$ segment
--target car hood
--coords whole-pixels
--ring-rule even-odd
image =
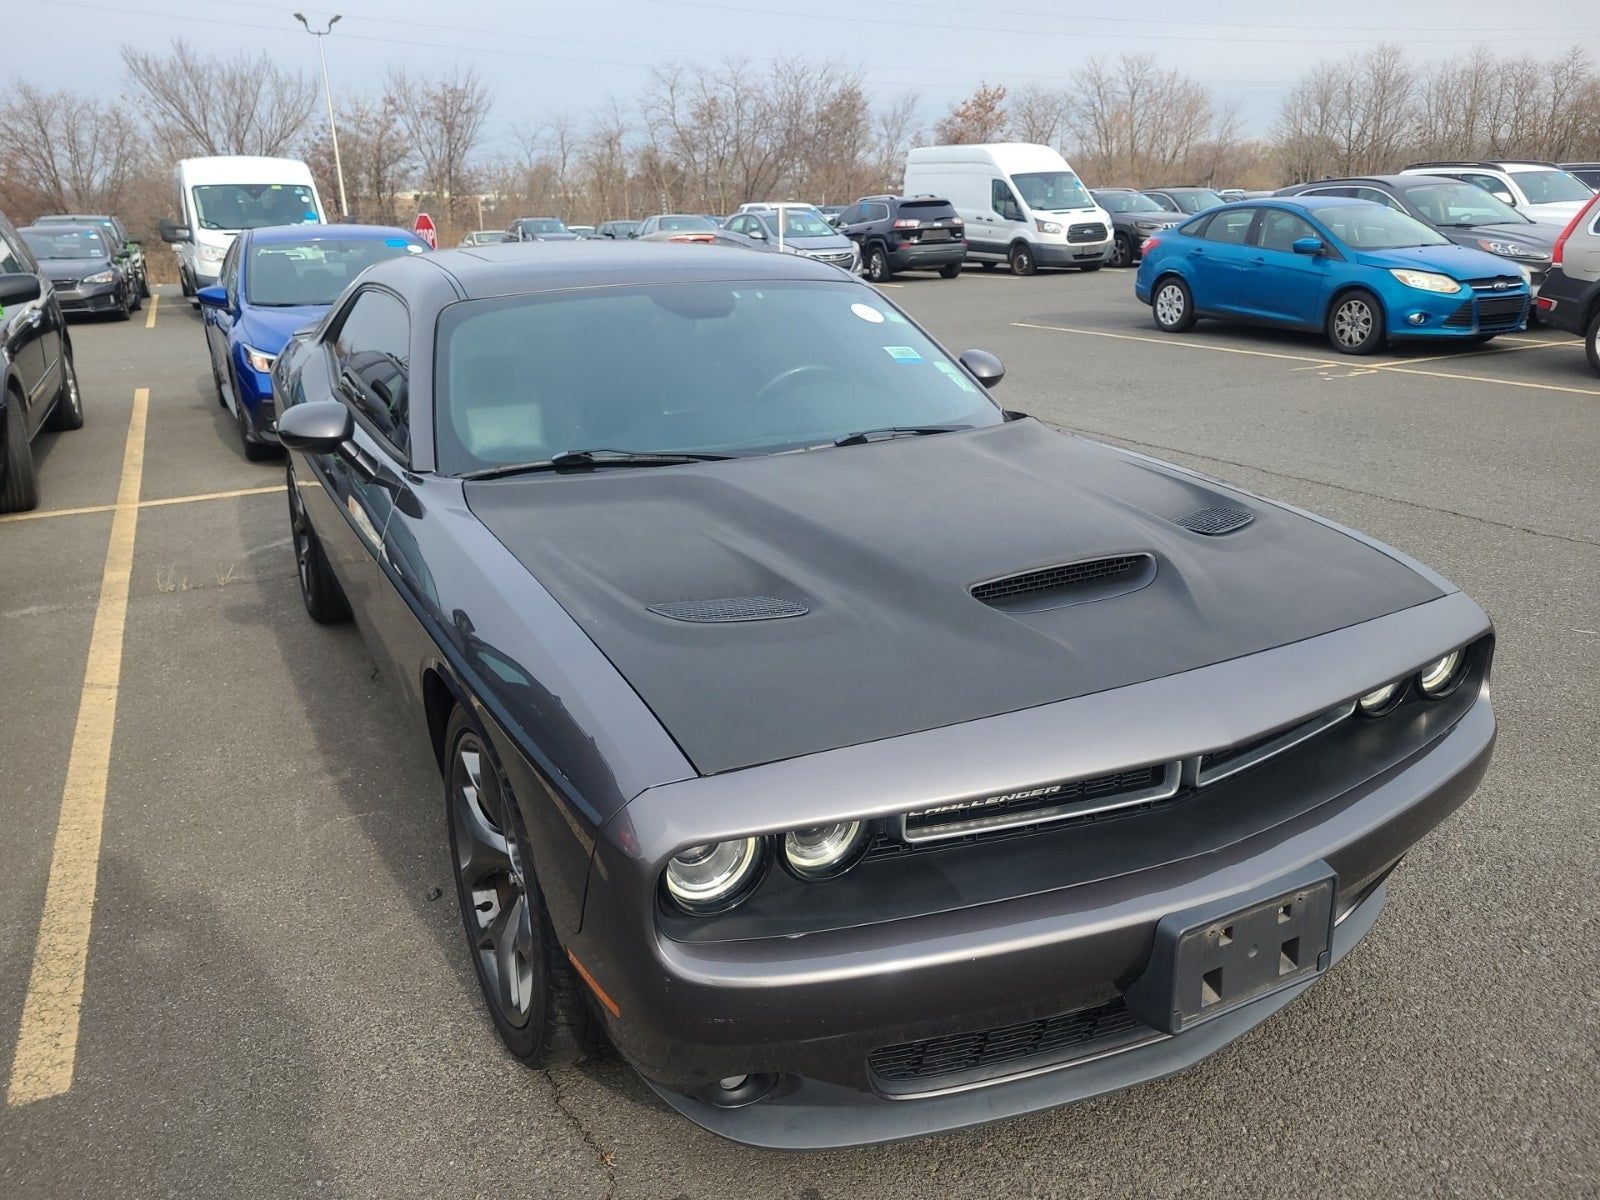
[[[241,313],[237,326],[241,335],[248,344],[262,352],[275,355],[281,352],[294,332],[320,321],[329,309],[329,305],[302,305],[289,307],[248,307]]]
[[[1453,244],[1438,246],[1407,247],[1384,250],[1352,250],[1357,260],[1365,265],[1393,269],[1407,269],[1442,273],[1459,280],[1499,276],[1516,273],[1516,268],[1507,266],[1507,260],[1484,251]]]
[[[1438,597],[1441,590],[1402,562],[1337,529],[1158,464],[1023,420],[972,431],[698,465],[472,481],[464,489],[473,512],[563,606],[647,703],[699,771],[712,773],[981,718],[1185,671],[1339,629]],[[994,608],[971,595],[973,584],[1031,569],[1134,552],[1154,557],[1154,580],[1128,593],[1034,613]],[[774,598],[806,611],[786,618],[702,623],[659,615],[650,606],[751,597]],[[1220,505],[1244,506],[1255,519],[1237,532],[1210,538],[1178,526],[1176,518]]]
[[[52,279],[81,279],[87,276],[111,269],[115,266],[111,261],[97,258],[52,258],[39,260],[41,269],[46,276]]]
[[[825,251],[847,251],[853,246],[852,240],[842,234],[828,234],[824,235],[785,236],[783,243],[786,247],[791,246],[802,250]],[[777,238],[773,235],[769,240],[776,248]]]

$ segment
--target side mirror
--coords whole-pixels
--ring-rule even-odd
[[[0,308],[7,304],[20,304],[38,300],[41,296],[42,288],[38,277],[29,273],[0,274]]]
[[[757,229],[752,231],[747,235],[755,240],[767,241],[767,236],[764,231]]]
[[[226,309],[228,305],[227,289],[221,285],[211,285],[199,289],[196,293],[196,297],[201,306],[216,309]]]
[[[992,389],[1004,379],[1005,369],[1001,361],[995,356],[980,349],[969,349],[960,355],[959,360],[985,387]]]
[[[159,221],[159,232],[163,240],[168,243],[193,242],[193,232],[186,225],[180,225],[169,219],[164,218]]]
[[[337,401],[314,401],[289,406],[277,418],[277,431],[280,442],[289,450],[312,454],[338,453],[353,436],[354,424],[352,413],[345,405]]]
[[[1292,242],[1291,249],[1296,254],[1313,256],[1325,253],[1325,244],[1319,237],[1302,237]]]

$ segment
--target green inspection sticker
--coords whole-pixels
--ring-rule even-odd
[[[912,363],[922,361],[922,357],[918,351],[911,347],[905,346],[886,346],[882,348],[897,362]]]
[[[975,393],[976,389],[969,381],[956,367],[949,363],[940,361],[935,363],[936,368],[943,374],[964,391]]]

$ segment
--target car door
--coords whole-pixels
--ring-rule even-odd
[[[1253,207],[1220,209],[1208,216],[1197,235],[1190,238],[1185,251],[1187,261],[1184,271],[1196,309],[1205,312],[1228,313],[1237,311],[1240,303],[1243,276],[1256,250],[1249,243],[1250,232],[1259,210]]]
[[[227,251],[219,271],[218,285],[225,288],[227,295],[227,307],[220,308],[202,307],[203,324],[213,368],[224,385],[233,408],[237,411],[238,399],[233,393],[234,380],[230,367],[230,343],[231,331],[238,317],[241,302],[240,285],[240,265],[249,237],[247,232],[236,238]]]
[[[981,238],[982,250],[993,254],[1006,255],[1013,241],[1019,239],[1031,241],[1030,229],[1026,220],[1026,211],[1009,182],[995,177],[991,182],[991,197],[992,214],[978,214],[985,221]]]
[[[1249,239],[1254,250],[1240,276],[1239,311],[1247,315],[1313,327],[1319,322],[1329,271],[1329,256],[1296,254],[1291,247],[1297,239],[1312,237],[1327,241],[1307,220],[1285,209],[1263,208]]]
[[[1147,192],[1142,193],[1165,211],[1177,215],[1184,215],[1182,209],[1172,197],[1163,192]]]
[[[44,418],[49,395],[47,389],[60,353],[60,332],[51,328],[49,295],[51,286],[20,238],[0,229],[0,274],[34,274],[41,286],[41,298],[26,303],[6,305],[2,317],[6,350],[24,394],[23,410],[30,434]]]

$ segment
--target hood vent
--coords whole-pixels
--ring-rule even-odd
[[[648,611],[675,620],[694,623],[727,623],[766,620],[802,616],[809,612],[808,605],[778,598],[761,596],[745,596],[710,599],[675,601],[649,605]]]
[[[1220,536],[1244,527],[1253,521],[1254,515],[1249,510],[1230,506],[1218,506],[1206,508],[1176,519],[1175,523],[1196,533],[1209,536]]]
[[[1085,560],[1041,568],[993,579],[973,586],[970,592],[975,598],[993,607],[1011,611],[1029,612],[1084,603],[1127,593],[1147,585],[1156,575],[1155,559],[1148,553],[1138,553]]]

